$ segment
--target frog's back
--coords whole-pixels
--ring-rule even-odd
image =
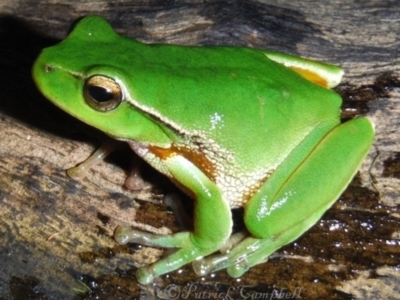
[[[200,133],[235,153],[238,158],[243,155],[243,159],[263,150],[267,160],[277,160],[267,152],[282,153],[292,145],[294,136],[301,138],[321,122],[339,122],[341,99],[337,94],[308,81],[293,71],[269,59],[260,51],[247,48],[223,47],[187,47],[163,45],[146,45],[148,56],[143,60],[137,61],[140,72],[132,72],[132,97],[146,106],[156,107],[158,113],[170,119],[171,123],[182,124],[188,132]],[[141,82],[137,85],[145,89],[135,89],[135,82]],[[261,161],[263,154],[258,153]]]

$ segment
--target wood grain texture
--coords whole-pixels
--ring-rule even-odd
[[[277,300],[279,295],[292,295],[304,299],[399,299],[400,234],[399,230],[400,178],[399,114],[400,108],[399,54],[400,42],[400,7],[396,0],[371,0],[293,1],[289,0],[247,1],[85,1],[76,2],[41,0],[10,1],[0,0],[0,206],[0,299],[178,299],[188,295],[188,300],[202,296],[221,300],[225,294],[237,299],[244,296],[269,295]],[[346,71],[344,82],[338,89],[345,101],[344,118],[363,113],[376,123],[376,142],[358,177],[321,221],[296,242],[282,249],[266,263],[254,268],[239,280],[233,280],[222,271],[202,279],[196,277],[189,266],[156,280],[153,286],[138,286],[134,274],[136,268],[154,261],[162,254],[161,250],[132,246],[118,246],[111,238],[116,225],[129,224],[148,231],[164,233],[177,231],[178,227],[172,213],[162,202],[162,196],[175,188],[149,167],[144,167],[145,188],[139,192],[128,191],[122,187],[128,171],[129,151],[120,152],[90,171],[86,178],[78,182],[66,177],[65,170],[85,159],[98,146],[104,135],[68,116],[46,101],[35,88],[30,75],[31,65],[41,49],[57,42],[66,36],[74,21],[87,14],[98,14],[107,18],[119,33],[144,41],[196,45],[240,45],[278,50],[341,65]]]

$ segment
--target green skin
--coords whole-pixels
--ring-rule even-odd
[[[280,247],[295,240],[318,221],[323,214],[336,200],[352,179],[370,148],[374,137],[374,126],[367,118],[357,118],[342,124],[340,120],[341,97],[329,89],[340,82],[343,72],[337,67],[275,52],[238,47],[188,47],[172,45],[149,45],[117,35],[104,19],[93,15],[81,20],[67,38],[59,44],[43,50],[33,68],[33,77],[39,89],[53,103],[77,118],[105,132],[114,138],[127,141],[138,154],[195,198],[194,230],[168,235],[157,235],[121,227],[116,230],[115,238],[120,243],[135,242],[152,246],[181,248],[176,252],[152,265],[137,270],[137,279],[143,284],[151,282],[155,277],[172,271],[192,261],[196,273],[202,275],[224,268],[234,277],[240,276],[251,267],[264,261]],[[88,100],[88,77],[101,75],[111,79],[122,92],[121,101],[114,107],[99,108]],[[244,206],[244,220],[247,230],[246,236],[233,243],[231,238],[231,208]],[[229,253],[202,258],[231,243]]]

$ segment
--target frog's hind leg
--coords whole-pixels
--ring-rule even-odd
[[[226,268],[232,277],[239,277],[251,267],[265,261],[270,255],[283,246],[295,240],[318,221],[329,207],[334,203],[352,179],[370,148],[374,137],[373,125],[366,118],[358,118],[345,123],[333,129],[324,138],[303,161],[300,165],[287,175],[285,180],[277,189],[275,184],[281,182],[279,171],[275,172],[254,196],[245,208],[245,224],[251,235],[233,248],[229,253],[193,262],[196,273],[203,275],[216,270]]]

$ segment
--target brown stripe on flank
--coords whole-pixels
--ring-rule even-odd
[[[195,151],[189,148],[185,147],[180,147],[172,146],[169,148],[162,148],[154,146],[149,146],[148,151],[149,151],[158,157],[162,160],[165,160],[175,155],[179,155],[185,158],[192,163],[198,168],[209,178],[214,182],[216,176],[215,172],[215,168],[211,161],[206,157],[204,153]]]

